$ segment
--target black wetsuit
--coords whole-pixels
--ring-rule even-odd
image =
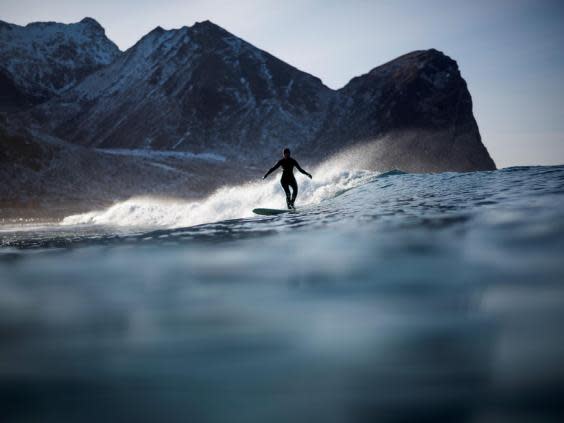
[[[301,168],[296,160],[290,157],[286,158],[282,158],[279,162],[266,173],[264,177],[265,178],[271,173],[280,167],[282,167],[283,171],[280,182],[285,192],[287,204],[288,208],[293,208],[298,192],[298,187],[293,172],[293,168],[295,167],[302,173],[309,176],[311,178],[310,174]],[[290,193],[289,187],[292,187],[292,193]]]

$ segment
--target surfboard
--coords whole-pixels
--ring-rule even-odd
[[[266,216],[288,213],[293,213],[297,211],[294,209],[279,209],[259,208],[255,208],[254,210],[253,208],[253,213],[260,215],[268,215]]]

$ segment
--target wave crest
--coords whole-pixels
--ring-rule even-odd
[[[172,228],[184,227],[230,219],[250,217],[254,208],[262,207],[271,208],[285,208],[285,197],[276,175],[266,181],[254,182],[236,186],[221,188],[206,198],[199,201],[192,201],[151,197],[134,197],[103,210],[95,211],[69,216],[62,221],[62,225],[78,225],[91,224],[125,226],[164,227]],[[313,177],[312,181],[298,173],[299,196],[296,203],[298,207],[312,205],[334,197],[345,191],[360,185],[374,176],[376,172],[361,170],[343,170],[349,160],[333,159],[312,170]]]

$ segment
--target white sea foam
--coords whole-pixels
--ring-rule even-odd
[[[248,217],[252,216],[252,209],[257,207],[276,208],[285,208],[285,195],[279,183],[279,174],[274,174],[266,181],[259,181],[238,186],[224,187],[201,201],[191,201],[150,197],[135,197],[116,204],[104,210],[69,216],[63,220],[62,225],[92,224],[133,226],[184,227],[230,219]],[[299,195],[296,203],[297,207],[311,205],[333,197],[343,191],[359,185],[367,178],[375,174],[365,170],[344,170],[352,167],[349,159],[343,156],[329,161],[310,171],[314,175],[312,180],[298,173],[296,174],[299,187]]]

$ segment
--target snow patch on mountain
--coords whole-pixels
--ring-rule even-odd
[[[144,149],[96,149],[96,151],[106,154],[142,157],[149,158],[168,158],[191,159],[196,159],[222,162],[226,160],[224,156],[210,152],[200,153],[196,153],[184,151],[164,151]]]
[[[51,22],[36,22],[21,26],[0,21],[0,70],[11,79],[22,91],[35,98],[46,99],[63,93],[90,73],[113,62],[121,53],[117,46],[105,36],[105,30],[92,18],[86,18],[77,23],[67,24]]]

